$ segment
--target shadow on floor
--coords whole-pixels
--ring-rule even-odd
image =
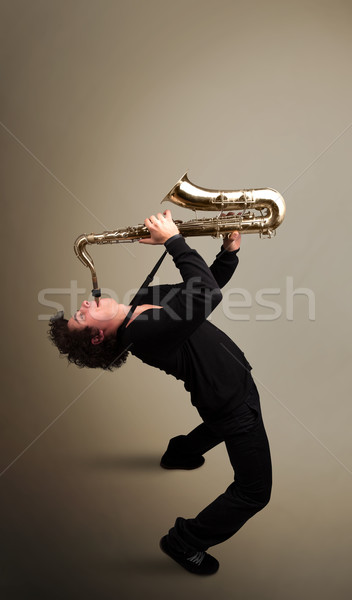
[[[148,470],[153,471],[157,471],[161,470],[160,463],[160,455],[116,455],[111,456],[100,456],[88,458],[80,462],[88,468],[96,469],[136,471],[144,471]]]
[[[157,574],[170,574],[174,573],[179,576],[179,570],[183,571],[176,563],[166,556],[161,555],[160,557],[127,557],[123,559],[103,564],[105,565],[100,567],[115,572],[132,573],[136,573],[153,576]]]

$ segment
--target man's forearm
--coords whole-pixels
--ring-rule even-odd
[[[217,255],[215,260],[211,266],[210,269],[220,288],[222,288],[229,282],[233,275],[238,265],[239,261],[238,256],[239,249],[232,251],[227,251],[222,244],[222,246],[220,251]]]
[[[240,249],[231,250],[229,246],[228,250],[222,243],[220,251],[217,255],[215,260],[210,269],[220,289],[228,283],[237,267],[239,261],[237,255]],[[164,244],[166,248],[175,240],[183,237],[181,233],[179,233],[168,239]]]

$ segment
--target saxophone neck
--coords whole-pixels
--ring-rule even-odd
[[[88,243],[89,244],[94,243],[94,234],[89,235],[83,234],[78,236],[74,243],[74,251],[76,255],[83,264],[85,266],[89,268],[91,272],[93,285],[93,290],[98,290],[98,284],[95,266],[93,260],[86,247]]]

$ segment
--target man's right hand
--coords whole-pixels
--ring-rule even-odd
[[[161,245],[165,243],[169,238],[179,233],[179,229],[172,219],[171,211],[168,208],[163,214],[159,213],[150,217],[145,219],[144,223],[151,235],[151,237],[138,240],[140,243],[156,245]]]

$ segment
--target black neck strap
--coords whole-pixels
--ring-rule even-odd
[[[126,326],[130,319],[134,311],[138,304],[138,302],[145,289],[146,289],[153,280],[155,275],[161,264],[167,254],[167,250],[165,250],[163,254],[159,259],[133,298],[131,302],[131,307],[128,313],[121,326],[119,327],[118,332],[121,333]]]

